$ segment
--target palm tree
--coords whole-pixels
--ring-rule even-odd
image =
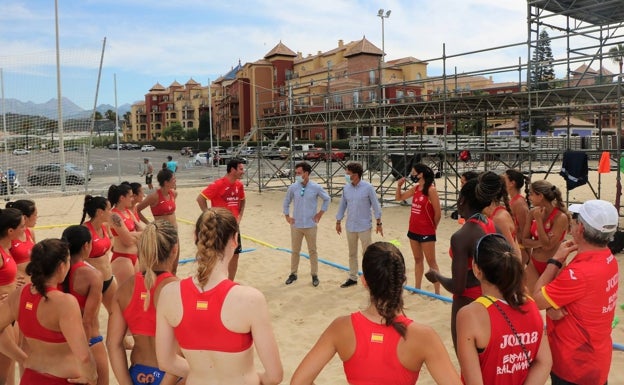
[[[619,67],[619,73],[622,74],[622,72],[624,61],[624,44],[619,43],[615,46],[611,47],[611,48],[608,52],[613,62],[618,63]]]

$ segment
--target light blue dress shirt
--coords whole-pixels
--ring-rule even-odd
[[[364,180],[360,180],[356,186],[351,183],[344,185],[343,194],[339,204],[338,211],[336,217],[337,221],[341,221],[347,212],[346,230],[349,232],[360,232],[372,229],[372,220],[371,209],[374,213],[374,216],[378,221],[381,217],[381,207],[373,186]]]
[[[322,203],[321,210],[326,212],[329,206],[330,198],[327,192],[318,184],[309,180],[305,187],[299,182],[293,184],[288,188],[286,196],[283,203],[283,211],[284,215],[289,215],[290,203],[293,202],[293,214],[289,216],[295,219],[294,228],[311,228],[317,225],[314,221],[313,217],[317,214],[318,198],[322,198]]]

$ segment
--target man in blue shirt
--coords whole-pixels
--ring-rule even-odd
[[[339,235],[342,231],[341,222],[346,212],[347,216],[346,225],[346,229],[349,253],[349,278],[340,286],[343,288],[349,287],[357,284],[358,274],[358,239],[364,251],[371,243],[372,221],[372,212],[376,220],[376,233],[383,235],[383,231],[381,219],[381,208],[374,187],[369,183],[361,179],[363,174],[363,169],[361,163],[349,163],[346,167],[345,177],[347,182],[343,190],[343,194],[341,199],[336,217],[336,230]]]
[[[283,204],[283,211],[286,220],[291,226],[291,273],[284,284],[289,285],[296,280],[300,257],[300,252],[303,238],[305,237],[308,249],[311,267],[312,283],[314,287],[319,286],[318,271],[318,255],[316,246],[317,230],[317,225],[323,214],[327,211],[330,200],[328,193],[318,184],[308,179],[312,170],[310,165],[305,162],[295,164],[295,183],[288,188]],[[322,199],[321,209],[317,213],[318,198]],[[290,217],[290,205],[293,201],[293,215]]]
[[[176,173],[178,168],[178,166],[177,162],[173,160],[172,156],[168,155],[167,158],[166,167],[174,173]]]

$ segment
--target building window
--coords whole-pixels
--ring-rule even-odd
[[[375,76],[375,72],[374,70],[370,70],[369,73],[369,84],[375,84],[376,82]]]
[[[357,90],[353,92],[353,103],[355,107],[359,107],[360,95],[359,91]]]

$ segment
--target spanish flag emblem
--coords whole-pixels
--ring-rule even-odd
[[[147,292],[141,292],[140,297],[141,300],[145,300],[147,297]]]
[[[379,333],[371,333],[371,339],[370,341],[374,343],[383,343],[384,339],[384,335]]]
[[[208,302],[206,301],[197,301],[196,304],[196,310],[207,310],[208,308]]]
[[[28,310],[32,310],[33,308],[33,303],[31,302],[26,302],[25,305],[25,309]]]

